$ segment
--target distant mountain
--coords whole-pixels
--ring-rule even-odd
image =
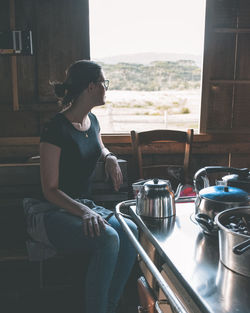
[[[102,62],[108,64],[115,64],[123,62],[128,63],[133,63],[147,65],[154,61],[173,61],[175,62],[179,60],[190,60],[194,61],[197,65],[197,66],[201,67],[202,60],[202,56],[200,55],[183,54],[165,53],[157,53],[154,52],[150,53],[142,53],[130,54],[113,56],[109,57],[105,57],[96,59],[97,62]]]
[[[102,63],[103,70],[112,83],[109,89],[118,90],[125,90],[156,91],[172,89],[185,89],[198,88],[200,87],[201,69],[193,60],[181,60],[177,61],[155,61],[150,64],[126,63],[122,62],[123,63],[112,64]]]

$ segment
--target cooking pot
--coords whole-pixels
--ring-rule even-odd
[[[224,211],[220,213],[216,216],[215,221],[219,228],[219,247],[220,259],[223,264],[230,269],[242,275],[250,277],[250,212],[250,206],[246,207],[242,207],[230,209]]]
[[[182,186],[181,183],[177,188],[175,195],[168,180],[161,180],[156,178],[151,180],[146,181],[140,189],[137,195],[136,200],[136,213],[141,216],[145,217],[156,218],[164,218],[176,215],[175,202],[179,197]]]
[[[225,172],[226,171],[236,172],[240,175],[245,175],[249,171],[246,169],[239,169],[224,167],[211,167],[213,166],[203,168],[196,172],[194,179],[194,184],[197,195],[195,203],[195,218],[198,223],[206,234],[213,234],[217,235],[218,228],[214,221],[214,217],[220,212],[230,208],[237,207],[245,206],[249,204],[248,193],[245,191],[235,187],[221,185],[217,186],[209,186],[209,181],[207,175],[209,173]],[[202,188],[202,184],[205,188]]]
[[[224,302],[224,307],[217,307],[217,312],[227,312],[227,313],[231,312],[245,313],[249,311],[249,296],[249,278],[243,276],[236,273],[224,266],[222,262],[219,262],[218,266],[218,270],[216,274],[216,291],[218,298],[223,299],[228,299]]]

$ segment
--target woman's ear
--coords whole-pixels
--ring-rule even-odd
[[[95,87],[95,84],[92,82],[90,82],[88,86],[88,91],[92,91]]]

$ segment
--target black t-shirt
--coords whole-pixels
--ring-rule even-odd
[[[91,113],[88,114],[91,122],[90,128],[85,132],[77,130],[66,117],[61,113],[57,113],[50,121],[44,125],[40,140],[42,142],[47,142],[55,145],[61,148],[60,162],[59,167],[59,188],[73,198],[89,196],[91,177],[94,171],[97,162],[101,154],[101,149],[98,137],[100,130],[99,123],[95,115]]]

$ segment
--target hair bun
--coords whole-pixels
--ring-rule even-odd
[[[54,88],[55,92],[55,93],[59,98],[63,98],[65,96],[66,86],[64,83],[53,83]]]

